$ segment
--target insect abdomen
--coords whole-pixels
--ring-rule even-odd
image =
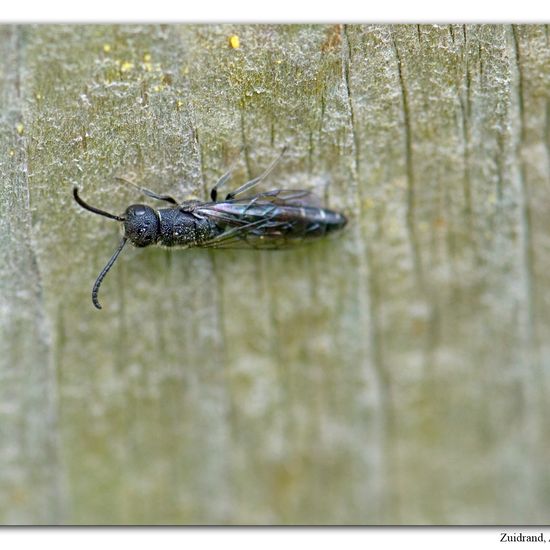
[[[320,237],[344,227],[347,222],[346,216],[334,211],[318,207],[290,205],[258,204],[251,207],[238,204],[226,203],[218,206],[219,210],[235,217],[240,217],[250,223],[265,220],[265,222],[252,231],[267,237],[272,235],[276,237],[283,236],[288,239],[299,239]]]
[[[308,236],[312,237],[323,236],[328,233],[342,229],[347,223],[347,218],[343,215],[337,212],[327,209],[310,207],[305,210],[307,210],[305,218],[308,224],[307,229]]]

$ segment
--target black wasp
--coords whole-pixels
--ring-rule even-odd
[[[156,210],[144,204],[131,204],[120,217],[87,204],[80,198],[77,187],[73,189],[74,198],[82,208],[120,222],[124,223],[124,235],[113,255],[96,279],[92,292],[92,300],[95,307],[101,309],[98,299],[99,287],[128,240],[136,247],[144,247],[155,244],[172,247],[280,249],[321,237],[343,228],[348,221],[343,214],[319,206],[319,201],[310,191],[276,189],[256,194],[246,194],[249,190],[264,180],[282,156],[285,150],[262,175],[251,180],[226,195],[225,200],[217,202],[218,188],[230,178],[232,170],[225,173],[211,190],[211,203],[194,200],[184,201],[180,203],[170,196],[157,194],[143,187],[138,187],[142,193],[151,198],[167,202],[174,206]]]

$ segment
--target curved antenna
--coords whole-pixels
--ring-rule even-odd
[[[124,217],[114,215],[85,203],[78,194],[78,188],[74,186],[73,191],[73,195],[75,200],[81,207],[94,213],[121,222],[125,221]]]
[[[104,278],[116,260],[118,256],[122,250],[127,241],[127,237],[123,237],[119,245],[111,258],[103,269],[98,276],[94,284],[92,291],[92,299],[94,306],[98,309],[103,309],[98,300],[98,296],[99,288]]]

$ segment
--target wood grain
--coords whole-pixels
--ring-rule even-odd
[[[0,27],[0,294],[0,522],[7,524],[516,524],[545,523],[550,509],[548,401],[550,249],[550,55],[548,28],[543,26],[225,25],[43,25]],[[287,143],[290,150],[268,185],[316,190],[331,208],[344,211],[351,220],[344,236],[298,250],[282,252],[126,250],[102,285],[102,312],[91,306],[91,285],[119,241],[117,224],[78,209],[70,193],[75,184],[90,203],[116,213],[144,199],[114,177],[133,173],[140,183],[161,193],[204,199],[215,180],[238,158],[233,186],[260,173]]]

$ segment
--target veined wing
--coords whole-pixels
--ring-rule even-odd
[[[290,239],[282,234],[278,236],[273,235],[267,236],[258,231],[249,231],[247,227],[241,228],[233,228],[225,231],[216,237],[200,244],[200,248],[242,249],[269,250],[283,249],[298,245],[302,243],[303,239]]]
[[[254,196],[241,199],[236,202],[243,201],[249,201],[257,200],[268,201],[282,206],[286,205],[299,206],[306,206],[320,208],[322,207],[322,203],[319,197],[309,190],[297,189],[275,189]]]
[[[275,190],[249,197],[221,202],[208,203],[198,206],[193,213],[214,223],[219,227],[220,233],[215,237],[201,244],[202,247],[271,249],[284,248],[301,242],[310,236],[311,232],[320,229],[312,218],[320,209],[313,205],[317,199],[309,192],[301,190]]]

